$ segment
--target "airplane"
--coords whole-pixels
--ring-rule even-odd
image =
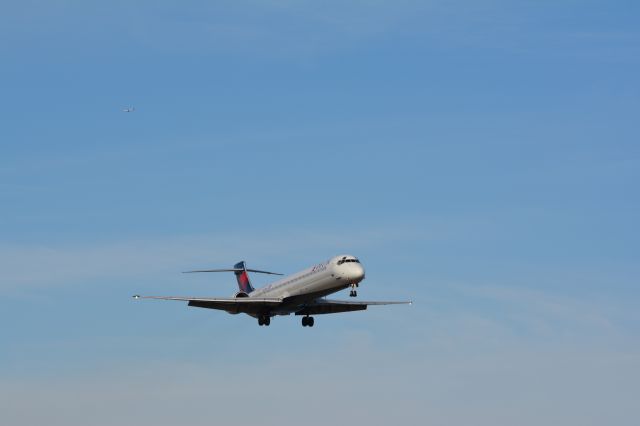
[[[366,310],[369,305],[411,304],[411,301],[358,301],[325,299],[325,296],[351,287],[350,297],[356,297],[359,284],[365,277],[364,268],[357,257],[350,255],[340,255],[262,287],[255,290],[249,278],[248,272],[275,275],[284,275],[277,273],[247,268],[244,261],[237,262],[231,269],[215,269],[188,271],[185,273],[220,272],[233,272],[236,277],[239,290],[230,298],[157,296],[146,296],[134,295],[133,299],[152,299],[186,301],[189,306],[202,308],[222,310],[232,314],[244,313],[257,319],[259,326],[269,326],[272,317],[294,314],[302,317],[302,327],[314,327],[314,315]]]
[[[128,113],[133,112],[135,111],[135,107],[127,107],[123,109],[122,112],[124,112]]]

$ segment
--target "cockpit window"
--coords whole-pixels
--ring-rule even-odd
[[[355,263],[360,263],[358,259],[347,259],[343,258],[336,263],[339,265],[340,265],[344,263],[354,262]]]

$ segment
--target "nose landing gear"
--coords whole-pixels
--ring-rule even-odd
[[[313,327],[314,323],[314,318],[309,316],[304,316],[306,317],[302,317],[302,326],[305,327]]]
[[[356,289],[358,285],[359,284],[353,283],[351,285],[350,297],[357,297],[357,293]]]

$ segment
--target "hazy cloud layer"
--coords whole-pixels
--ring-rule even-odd
[[[318,257],[305,260],[305,262],[317,262],[346,250],[354,250],[403,241],[413,241],[427,237],[427,230],[409,224],[401,227],[380,226],[376,229],[354,229],[348,235],[338,234],[331,230],[290,229],[285,232],[264,232],[260,234],[248,234],[242,231],[223,234],[193,235],[84,244],[51,244],[47,245],[23,244],[0,244],[0,288],[9,289],[25,288],[25,286],[63,286],[101,278],[132,278],[155,277],[169,274],[173,276],[180,271],[207,266],[225,267],[241,259],[265,262],[289,258],[288,262],[295,262],[301,252],[318,253]],[[292,266],[296,268],[305,267],[305,263]],[[270,265],[261,265],[268,269]]]
[[[277,425],[299,419],[310,425],[361,423],[383,425],[404,420],[440,425],[452,424],[501,425],[513,424],[536,425],[543,423],[571,425],[599,425],[610,422],[623,426],[634,425],[640,368],[638,350],[616,351],[605,348],[564,347],[559,344],[542,348],[511,339],[498,345],[478,349],[466,338],[457,335],[456,344],[446,349],[436,345],[416,345],[412,348],[373,345],[366,336],[344,334],[339,346],[292,356],[280,353],[276,358],[267,350],[254,352],[252,362],[240,363],[231,360],[188,363],[151,363],[130,365],[111,365],[92,375],[76,374],[19,380],[3,380],[0,386],[0,406],[4,423],[15,424],[81,425],[89,422],[98,426],[121,424],[154,425],[231,423]]]

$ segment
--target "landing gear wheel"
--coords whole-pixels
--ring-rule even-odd
[[[305,327],[310,326],[308,327],[313,327],[314,323],[314,318],[312,317],[306,316],[302,318],[302,326]]]
[[[259,326],[263,326],[264,325],[263,320],[263,318],[262,317],[258,317],[258,322]]]
[[[259,316],[258,318],[258,322],[259,326],[269,326],[270,324],[270,317],[268,316]]]
[[[350,297],[355,297],[357,296],[357,292],[356,289],[358,285],[357,283],[352,283],[351,286]]]
[[[263,319],[263,322],[265,326],[269,326],[270,324],[270,316],[269,318],[268,316]]]

